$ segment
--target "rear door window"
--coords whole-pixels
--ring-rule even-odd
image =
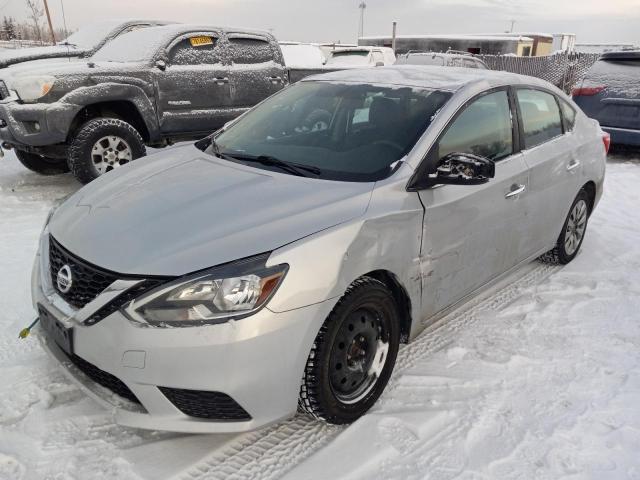
[[[229,35],[229,46],[231,59],[232,63],[239,64],[254,64],[267,62],[274,59],[274,55],[269,41],[258,37],[238,36]]]
[[[565,101],[561,99],[560,103],[565,123],[565,127],[566,131],[572,131],[574,127],[576,118],[576,112],[574,108]]]
[[[194,35],[180,40],[170,49],[169,56],[169,63],[173,65],[189,65],[212,64],[221,63],[219,48],[218,43],[218,38],[212,34],[209,33],[200,35]]]
[[[442,158],[446,155],[454,152],[475,154],[494,160],[499,160],[513,153],[513,132],[508,95],[506,91],[502,90],[484,95],[470,103],[458,117],[450,125],[438,143],[438,158]]]
[[[517,89],[517,99],[522,119],[525,148],[529,149],[563,134],[560,112],[555,96],[549,93],[538,90],[530,89]]]

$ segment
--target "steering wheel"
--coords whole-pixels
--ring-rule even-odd
[[[383,146],[397,150],[398,153],[402,153],[404,150],[404,146],[403,146],[396,142],[389,140],[377,140],[373,142],[373,145],[376,145]]]
[[[305,119],[303,123],[304,127],[310,132],[327,130],[331,121],[332,116],[331,113],[326,110],[320,109],[316,109],[311,112]]]

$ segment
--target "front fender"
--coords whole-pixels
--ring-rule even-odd
[[[77,105],[82,107],[104,102],[119,101],[127,101],[132,103],[136,107],[142,118],[149,132],[151,140],[159,139],[160,133],[156,112],[153,101],[140,85],[124,84],[113,82],[105,82],[90,86],[80,87],[62,97],[59,101],[62,103]]]
[[[289,271],[280,288],[269,303],[268,308],[276,312],[282,312],[340,297],[354,280],[370,272],[381,270],[389,272],[397,279],[409,297],[412,319],[419,318],[421,305],[421,273],[420,248],[422,232],[423,208],[415,194],[406,191],[398,185],[380,188],[373,194],[372,201],[366,216],[331,228],[299,240],[274,251],[269,259],[268,265],[289,263]],[[415,334],[413,330],[421,323],[413,321],[411,336]]]

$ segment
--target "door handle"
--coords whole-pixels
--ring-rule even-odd
[[[282,81],[281,77],[280,77],[274,76],[276,77],[269,77],[269,80],[273,83],[282,83]]]
[[[568,164],[566,168],[567,171],[571,171],[580,166],[580,161],[578,160],[574,160]]]
[[[215,82],[219,85],[225,84],[229,83],[229,78],[227,77],[216,77],[215,80]]]
[[[517,196],[522,193],[526,190],[526,186],[522,184],[516,185],[518,184],[515,184],[511,186],[512,190],[508,192],[505,196],[505,198],[512,198]]]

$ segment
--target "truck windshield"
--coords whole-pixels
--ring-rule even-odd
[[[121,35],[107,43],[94,54],[92,58],[97,61],[114,62],[138,62],[152,59],[155,54],[160,48],[166,44],[167,40],[162,27],[151,27],[134,30]]]
[[[104,21],[93,23],[76,31],[67,38],[58,44],[74,46],[83,49],[93,49],[105,39],[121,22]]]
[[[369,51],[363,50],[354,50],[350,51],[333,51],[330,55],[327,61],[327,65],[344,66],[365,66],[369,64]]]
[[[375,181],[387,177],[392,171],[393,164],[408,153],[429,125],[436,114],[451,96],[449,92],[401,86],[386,86],[318,81],[305,81],[291,86],[257,106],[216,137],[210,153],[217,153],[222,157],[243,162],[251,158],[269,158],[305,167],[312,167],[306,171],[316,171],[311,176],[327,179],[349,181]],[[246,163],[257,168],[271,167],[254,161]]]

